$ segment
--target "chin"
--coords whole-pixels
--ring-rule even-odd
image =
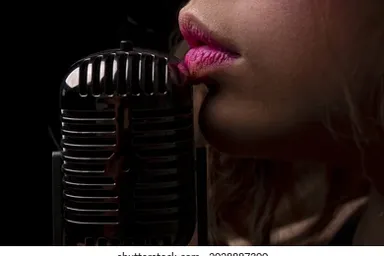
[[[314,135],[318,132],[312,125],[303,125],[303,123],[293,117],[292,113],[284,112],[279,115],[265,114],[265,112],[260,112],[253,110],[248,112],[246,106],[239,106],[241,102],[237,104],[221,96],[220,93],[208,93],[204,100],[199,113],[199,124],[201,132],[208,143],[219,151],[233,156],[244,157],[277,158],[276,159],[290,160],[297,157],[306,157],[315,152],[310,152],[309,148],[314,148],[313,145],[319,145],[316,141],[319,137]]]
[[[273,131],[269,129],[265,121],[254,122],[258,119],[256,118],[251,119],[249,113],[245,113],[244,108],[237,105],[234,101],[229,101],[219,93],[211,91],[206,95],[199,112],[199,124],[201,132],[208,143],[209,144],[221,152],[236,156],[242,156],[247,157],[266,153],[258,150],[255,151],[255,145],[260,145],[274,139],[277,134],[273,134],[270,132],[279,133],[283,131]],[[267,127],[264,130],[261,126]],[[229,106],[228,102],[232,102]],[[264,122],[264,126],[260,124]]]

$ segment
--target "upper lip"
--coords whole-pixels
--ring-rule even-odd
[[[196,18],[192,15],[188,13],[181,13],[179,17],[179,27],[182,35],[187,42],[190,48],[193,48],[206,45],[210,46],[223,51],[238,55],[238,52],[234,49],[233,45],[230,45],[226,39],[221,38],[216,34],[210,30]]]

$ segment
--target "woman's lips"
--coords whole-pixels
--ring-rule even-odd
[[[232,64],[234,60],[238,57],[228,52],[225,52],[207,45],[203,45],[205,46],[201,46],[194,48],[190,49],[187,53],[184,59],[184,66],[188,69],[189,75],[193,78],[198,78],[206,76],[209,73],[219,68],[222,68],[223,66]]]
[[[223,66],[232,64],[237,59],[239,55],[227,49],[211,36],[207,31],[202,24],[200,24],[193,16],[186,14],[179,16],[180,31],[190,47],[190,49],[185,56],[183,64],[181,67],[187,69],[190,77],[190,79],[199,79],[206,76],[213,71],[223,67]],[[185,69],[181,71],[185,73]]]

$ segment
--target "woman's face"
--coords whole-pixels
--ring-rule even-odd
[[[217,82],[204,100],[200,114],[200,126],[206,139],[221,151],[241,155],[250,155],[291,154],[293,144],[299,154],[306,154],[310,157],[318,151],[332,152],[326,149],[332,148],[332,139],[327,130],[330,126],[337,131],[348,132],[349,122],[350,100],[358,102],[364,97],[360,81],[376,80],[378,62],[383,59],[378,52],[381,46],[376,28],[383,25],[382,20],[376,19],[384,9],[384,1],[379,0],[212,0],[191,0],[180,12],[179,20],[181,24],[186,20],[204,28],[206,33],[240,55],[233,63],[209,71],[195,70],[194,76],[208,76]]]

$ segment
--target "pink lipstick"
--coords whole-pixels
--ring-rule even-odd
[[[199,79],[218,69],[232,64],[239,56],[239,55],[227,49],[211,36],[204,27],[188,15],[181,15],[179,18],[180,31],[190,47],[190,49],[185,56],[183,66],[188,70],[189,76],[193,79]]]

